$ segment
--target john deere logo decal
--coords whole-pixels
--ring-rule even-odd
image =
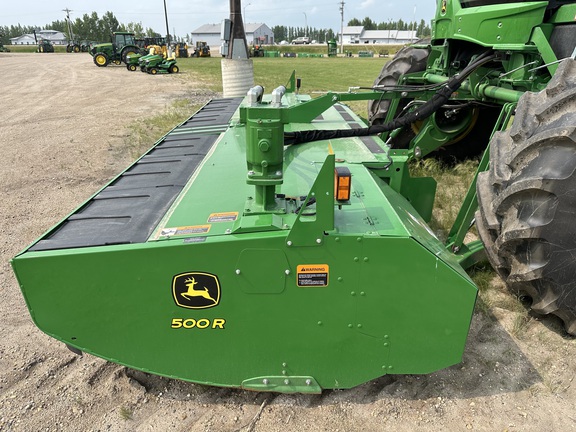
[[[184,308],[193,309],[202,309],[214,307],[219,303],[220,297],[220,286],[217,276],[208,273],[194,272],[189,272],[174,276],[172,286],[173,297],[177,305]]]

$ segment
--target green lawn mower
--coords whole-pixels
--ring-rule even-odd
[[[139,59],[140,68],[142,72],[146,72],[153,75],[157,74],[174,73],[179,73],[179,68],[175,58],[164,58],[164,56],[159,54],[150,55],[144,56]],[[131,68],[130,68],[130,70],[136,70]]]

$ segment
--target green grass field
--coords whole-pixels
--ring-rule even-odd
[[[286,84],[291,74],[295,70],[298,77],[302,78],[302,92],[347,91],[350,86],[370,86],[378,75],[383,65],[390,58],[362,58],[354,57],[348,58],[342,57],[330,58],[326,57],[318,58],[290,58],[284,57],[270,58],[261,57],[253,59],[255,84],[262,86],[270,91],[277,86]],[[221,71],[221,58],[213,57],[209,58],[179,58],[178,62],[182,72],[190,74],[203,82],[209,83],[210,89],[217,91],[222,91]]]
[[[300,91],[313,96],[330,91],[344,92],[351,87],[370,87],[378,75],[382,67],[390,58],[327,57],[317,58],[295,58],[283,57],[271,58],[261,57],[253,59],[254,69],[254,84],[263,86],[267,94],[280,85],[286,85],[293,71],[296,71],[296,76],[301,79],[302,84]],[[202,83],[209,89],[218,92],[222,92],[221,67],[221,57],[212,57],[210,58],[183,58],[178,60],[181,71],[195,81]],[[350,104],[351,108],[361,116],[365,118],[367,102],[355,102]]]

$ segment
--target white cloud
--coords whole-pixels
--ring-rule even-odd
[[[375,1],[373,0],[363,0],[365,1],[361,2],[359,9],[366,9],[374,5],[375,3]]]

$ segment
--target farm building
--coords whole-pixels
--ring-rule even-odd
[[[407,30],[403,31],[399,30],[365,30],[363,26],[349,26],[343,28],[343,44],[388,44],[401,45],[415,42],[417,39],[415,30]]]
[[[262,44],[266,45],[274,43],[274,38],[272,30],[265,24],[261,23],[246,23],[244,26],[248,45],[257,44]],[[194,45],[196,41],[205,41],[213,50],[220,46],[222,42],[221,35],[221,24],[205,24],[191,32]]]
[[[33,45],[37,44],[37,40],[47,40],[51,42],[55,45],[65,45],[68,43],[67,38],[65,34],[59,31],[51,30],[48,29],[44,30],[40,30],[36,32],[36,39],[34,34],[26,34],[14,38],[10,38],[11,45]]]

